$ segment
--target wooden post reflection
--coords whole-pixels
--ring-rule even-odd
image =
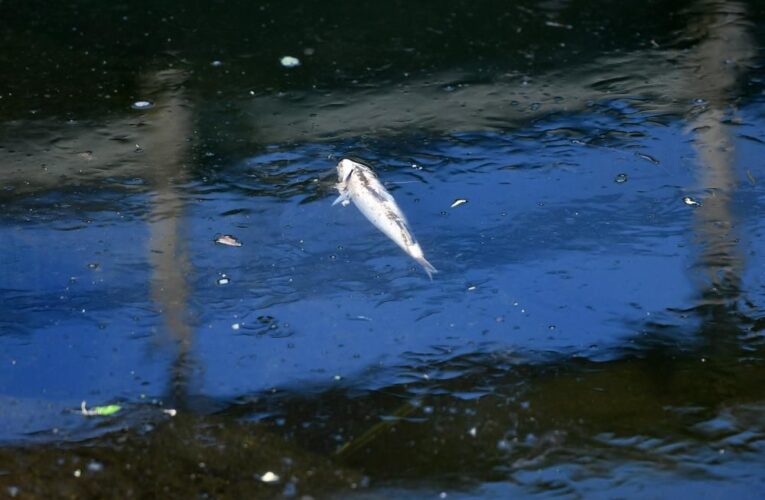
[[[165,326],[178,350],[172,369],[170,394],[173,405],[182,405],[185,398],[188,382],[193,365],[190,355],[193,339],[193,329],[190,321],[189,300],[190,293],[189,276],[191,269],[183,223],[184,203],[180,190],[189,178],[186,164],[189,156],[189,138],[192,132],[192,113],[185,104],[182,86],[185,75],[179,71],[166,71],[153,74],[147,78],[146,93],[155,97],[155,108],[148,116],[149,133],[143,134],[145,143],[139,145],[143,150],[147,165],[146,173],[151,189],[151,207],[148,222],[150,232],[149,243],[149,257],[152,269],[151,288],[152,299],[161,312]]]

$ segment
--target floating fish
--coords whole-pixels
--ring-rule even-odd
[[[340,161],[337,166],[339,181],[336,186],[340,194],[333,204],[341,203],[345,207],[352,201],[367,219],[421,265],[431,279],[433,274],[439,272],[425,259],[422,249],[414,237],[410,229],[406,218],[394,199],[380,182],[370,166],[357,160],[353,160],[345,158]]]

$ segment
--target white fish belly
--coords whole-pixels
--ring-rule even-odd
[[[359,195],[352,196],[352,200],[362,214],[377,228],[397,244],[401,248],[409,254],[414,247],[419,251],[419,246],[416,241],[409,228],[406,220],[402,213],[396,204],[390,202],[382,203],[365,192]]]

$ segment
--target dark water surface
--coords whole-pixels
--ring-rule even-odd
[[[753,1],[594,1],[562,0],[507,2],[209,2],[168,2],[0,2],[0,97],[0,494],[19,497],[336,498],[503,498],[524,495],[579,497],[765,497],[765,70],[765,4]],[[350,153],[368,160],[404,210],[429,260],[441,271],[433,281],[353,207],[333,206],[336,161]],[[83,416],[82,401],[90,408],[118,403],[120,411],[108,416]],[[220,234],[235,235],[243,247],[214,244]],[[299,57],[300,67],[284,68],[281,57]]]

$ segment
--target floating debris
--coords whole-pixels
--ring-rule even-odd
[[[300,61],[298,58],[291,56],[285,56],[280,59],[280,61],[281,65],[286,68],[292,68],[300,66]]]
[[[139,110],[143,110],[150,109],[154,107],[154,103],[152,101],[148,100],[139,100],[134,102],[131,106],[132,109]]]
[[[222,286],[227,285],[230,283],[230,280],[226,274],[222,274],[220,278],[216,281],[218,285]]]
[[[222,235],[216,236],[215,243],[222,245],[237,247],[243,246],[243,244],[235,237],[231,235],[227,235]]]
[[[82,401],[81,406],[81,411],[84,416],[109,416],[115,414],[121,410],[121,406],[116,404],[101,406],[97,406],[90,409],[86,408],[86,401]]]
[[[241,324],[239,323],[233,323],[231,326],[232,329],[235,330],[239,330],[241,328]]]
[[[451,208],[455,208],[467,203],[468,203],[468,200],[467,199],[457,198],[459,199],[455,199],[451,205]]]
[[[163,413],[171,417],[175,417],[177,414],[177,410],[175,409],[162,409]]]
[[[684,196],[683,201],[686,205],[693,206],[701,206],[701,204],[689,196]]]
[[[628,178],[627,174],[623,173],[620,173],[615,177],[614,182],[619,183],[623,183],[627,182]]]
[[[280,477],[276,474],[270,471],[268,471],[258,478],[263,482],[266,483],[275,483],[279,481]]]
[[[659,165],[660,161],[654,157],[648,154],[644,153],[636,152],[635,155],[636,156],[649,162],[655,165]]]
[[[756,180],[752,173],[750,169],[747,169],[746,172],[747,177],[751,184],[754,185],[756,184]]]
[[[211,66],[215,67],[219,67],[223,65],[222,61],[218,60],[215,60],[211,62]]]

